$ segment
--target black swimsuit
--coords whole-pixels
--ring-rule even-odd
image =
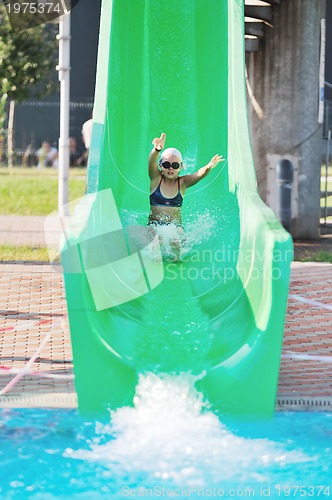
[[[171,198],[167,198],[162,195],[160,187],[161,185],[162,179],[162,177],[158,186],[154,192],[150,195],[150,205],[153,206],[164,206],[177,207],[181,207],[183,202],[183,197],[180,190],[180,180],[178,177],[178,192],[175,197]]]

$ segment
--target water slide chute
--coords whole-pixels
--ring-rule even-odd
[[[243,0],[103,0],[102,5],[93,129],[88,170],[87,193],[78,204],[62,250],[62,258],[74,361],[75,382],[80,410],[83,414],[103,416],[111,409],[132,404],[139,374],[148,372],[161,373],[191,372],[196,378],[196,385],[215,411],[236,416],[271,415],[274,410],[292,252],[292,239],[258,195],[247,121],[244,65]],[[151,250],[159,252],[158,238],[146,231],[149,189],[147,161],[152,139],[162,132],[167,132],[167,144],[182,151],[188,173],[206,164],[215,153],[222,154],[227,160],[186,193],[182,215],[190,247],[182,262],[167,262],[151,257]],[[137,244],[137,234],[143,235],[143,243]]]

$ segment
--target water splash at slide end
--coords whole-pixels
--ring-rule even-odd
[[[62,252],[74,361],[75,381],[80,411],[85,415],[108,416],[108,410],[133,404],[139,374],[191,374],[197,388],[214,411],[235,416],[270,416],[274,410],[292,252],[291,236],[280,226],[273,213],[258,196],[247,122],[244,63],[243,0],[133,0],[103,0],[102,9],[92,140],[89,157],[87,193],[76,207]],[[215,153],[222,154],[226,161],[185,194],[183,217],[188,246],[179,262],[163,261],[158,236],[147,228],[149,186],[147,171],[147,159],[151,142],[162,131],[167,132],[167,145],[181,150],[187,174],[206,164]]]

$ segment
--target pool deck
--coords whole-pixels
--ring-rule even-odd
[[[0,407],[49,407],[76,408],[77,402],[73,380],[72,355],[66,313],[66,306],[62,274],[55,271],[49,263],[23,262],[0,262],[0,392],[7,386],[8,392],[0,394]],[[291,281],[284,335],[277,401],[276,409],[332,411],[332,265],[323,263],[307,263],[293,262],[291,269]],[[45,246],[44,233],[44,217],[0,216],[0,244]],[[25,373],[20,372],[26,366]]]

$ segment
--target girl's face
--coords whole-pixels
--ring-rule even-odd
[[[162,157],[160,164],[161,171],[165,178],[168,179],[175,179],[177,178],[182,167],[181,162],[178,157],[172,154],[167,154]],[[165,168],[163,165],[165,163]],[[178,168],[175,167],[180,167]]]

